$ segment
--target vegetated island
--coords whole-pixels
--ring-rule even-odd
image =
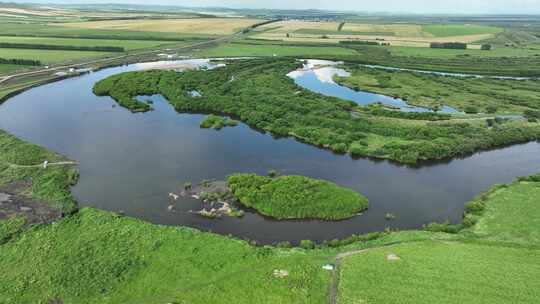
[[[355,191],[341,187],[331,182],[300,176],[278,176],[271,174],[264,176],[253,174],[233,174],[224,181],[218,181],[204,180],[193,187],[190,181],[184,185],[184,190],[180,192],[180,196],[191,197],[201,201],[203,208],[195,213],[208,218],[220,218],[224,216],[242,217],[245,213],[241,208],[251,208],[263,215],[281,220],[290,219],[306,219],[339,220],[353,217],[368,208],[368,199]]]
[[[270,177],[251,174],[236,174],[228,177],[227,181],[230,190],[239,203],[245,206],[256,210],[263,215],[279,219],[309,219],[340,220],[350,218],[368,208],[368,199],[355,191],[342,187],[327,181],[314,179],[302,176],[288,176]]]
[[[219,130],[225,127],[233,127],[238,125],[238,122],[232,119],[211,114],[210,114],[200,123],[200,127],[203,128],[212,128],[218,130]]]
[[[172,71],[153,71],[131,72],[115,75],[100,81],[94,87],[94,92],[101,96],[112,96],[120,105],[132,110],[141,111],[147,105],[136,100],[135,96],[161,94],[171,103],[178,112],[201,113],[212,113],[236,117],[251,127],[271,133],[275,136],[291,136],[303,142],[344,154],[348,153],[354,156],[388,159],[403,163],[414,164],[422,160],[440,160],[469,154],[481,150],[540,139],[540,122],[521,120],[502,121],[496,125],[490,124],[487,118],[473,116],[459,117],[436,113],[410,113],[360,106],[350,101],[325,96],[300,88],[285,74],[302,67],[302,62],[292,58],[271,58],[266,59],[237,60],[224,67],[208,71],[187,71],[180,73]],[[194,98],[188,93],[194,90],[205,92],[203,96]],[[538,111],[531,107],[529,111]]]

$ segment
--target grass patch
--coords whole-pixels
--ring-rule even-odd
[[[18,65],[4,64],[0,64],[0,74],[6,74],[14,72],[20,69],[22,69],[26,67],[24,66]]]
[[[72,51],[52,50],[22,49],[0,48],[0,58],[13,58],[22,59],[37,60],[43,63],[56,63],[65,61],[74,60],[86,58],[105,56],[112,53],[101,52],[87,51]]]
[[[356,65],[349,65],[345,67],[351,72],[351,77],[342,77],[335,79],[341,84],[356,90],[365,90],[405,99],[410,104],[434,108],[441,108],[444,104],[463,111],[470,106],[476,107],[480,112],[487,113],[499,112],[504,113],[514,112],[521,113],[529,109],[540,109],[540,81],[536,80],[519,81],[515,80],[480,79],[474,78],[447,77],[403,71],[390,71],[378,69],[372,69]]]
[[[26,181],[30,182],[30,189],[27,190],[31,196],[49,203],[49,205],[65,213],[73,213],[76,209],[76,201],[72,198],[69,188],[77,179],[77,174],[75,170],[66,166],[52,166],[46,169],[39,167],[25,167],[42,164],[46,159],[50,162],[66,161],[64,157],[48,151],[40,147],[20,140],[0,130],[0,186],[20,181]]]
[[[330,182],[299,176],[282,176],[274,178],[254,175],[255,174],[237,174],[228,177],[228,184],[233,194],[243,205],[252,208],[265,215],[280,219],[299,219],[306,218],[332,220],[338,220],[353,217],[368,207],[368,199],[350,189],[342,188]]]
[[[155,47],[163,44],[172,43],[165,41],[156,41],[134,40],[99,39],[88,39],[66,38],[31,37],[24,37],[2,36],[0,40],[5,43],[41,44],[44,45],[72,46],[81,47],[100,47],[104,46],[121,47],[130,50]]]
[[[499,33],[503,31],[503,29],[498,27],[488,26],[469,24],[434,24],[432,25],[425,25],[421,27],[423,31],[437,37],[462,36],[470,35],[491,34],[495,34]]]
[[[203,128],[212,128],[218,130],[222,129],[222,128],[227,126],[232,127],[236,126],[239,123],[234,120],[228,118],[215,115],[210,114],[212,115],[209,115],[201,122],[200,127]]]
[[[480,237],[492,240],[525,244],[540,244],[540,182],[526,181],[518,181],[508,186],[500,187],[489,193],[483,202],[484,209],[476,224],[471,230]]]
[[[392,247],[373,249],[364,253],[345,258],[342,265],[338,299],[340,304],[355,303],[416,303],[534,303],[540,296],[540,281],[537,277],[540,267],[537,251],[533,250],[485,246],[472,244],[429,242],[404,244]],[[401,260],[387,261],[388,254],[396,254]]]
[[[0,267],[4,270],[0,280],[0,292],[5,303],[46,302],[56,298],[66,303],[188,302],[194,303],[324,303],[326,296],[326,288],[330,274],[320,268],[328,260],[322,255],[291,251],[284,252],[263,248],[252,247],[245,242],[186,228],[161,227],[91,209],[84,210],[60,223],[32,229],[1,247],[0,254]],[[288,276],[282,278],[274,277],[273,272],[277,269],[288,271]]]
[[[195,54],[201,57],[225,57],[258,56],[309,56],[316,57],[320,55],[338,56],[343,55],[353,55],[357,53],[353,50],[339,47],[311,46],[293,46],[281,45],[253,44],[229,43],[225,44],[221,44],[215,48],[205,49]]]

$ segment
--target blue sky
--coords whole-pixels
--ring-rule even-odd
[[[540,0],[444,0],[440,1],[434,0],[380,0],[376,1],[370,0],[253,0],[157,0],[153,1],[143,0],[63,0],[48,1],[46,0],[15,0],[15,2],[26,2],[83,3],[117,3],[140,4],[157,4],[191,6],[215,6],[237,8],[304,9],[308,8],[312,8],[332,10],[349,10],[375,12],[396,12],[419,13],[428,13],[489,14],[512,14],[510,13],[540,14]]]

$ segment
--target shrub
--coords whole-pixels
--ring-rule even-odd
[[[309,240],[302,240],[300,243],[300,247],[306,249],[314,249],[315,247],[315,243],[313,241]]]

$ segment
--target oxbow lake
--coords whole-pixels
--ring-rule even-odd
[[[96,81],[117,73],[168,66],[178,70],[200,66],[215,68],[207,59],[161,63],[139,64],[107,69],[35,88],[13,97],[0,106],[0,128],[26,140],[53,150],[79,162],[80,181],[72,190],[81,207],[90,207],[123,212],[128,215],[159,224],[188,226],[268,243],[286,240],[296,242],[303,239],[319,241],[382,230],[388,227],[400,229],[413,229],[434,221],[460,222],[465,202],[497,183],[509,183],[518,176],[529,175],[540,171],[540,144],[534,142],[475,154],[469,157],[441,163],[424,164],[417,168],[402,166],[385,161],[362,159],[357,160],[304,144],[289,138],[275,139],[268,134],[262,134],[242,124],[218,131],[198,128],[203,115],[177,113],[161,96],[151,96],[155,110],[147,113],[134,114],[120,107],[109,97],[96,97],[91,90]],[[190,198],[181,198],[175,202],[174,212],[169,212],[168,207],[171,203],[170,192],[179,192],[185,181],[197,182],[205,178],[224,179],[228,174],[240,172],[266,173],[272,168],[283,174],[296,174],[329,180],[362,193],[370,199],[370,210],[351,219],[337,222],[309,221],[275,221],[248,211],[243,218],[207,219],[189,212],[200,209],[200,202]],[[390,222],[384,218],[389,211],[397,217]]]

